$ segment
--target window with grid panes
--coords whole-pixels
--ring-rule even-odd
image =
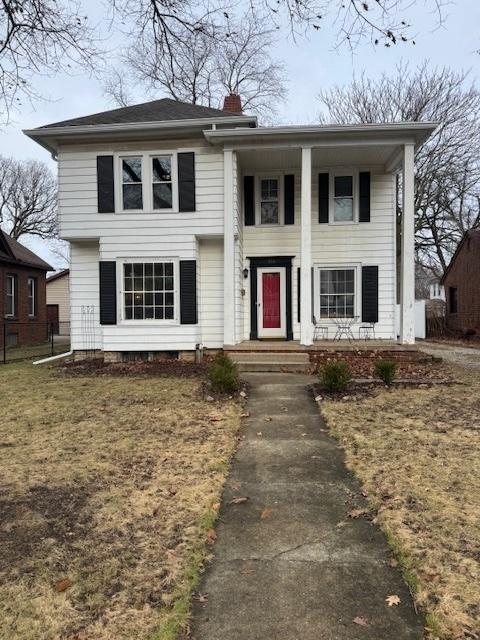
[[[173,320],[175,316],[175,286],[174,263],[170,261],[165,262],[127,263],[123,264],[124,306],[124,319],[129,320]]]

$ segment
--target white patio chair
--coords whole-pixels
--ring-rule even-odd
[[[315,316],[313,316],[313,320],[314,330],[313,340],[315,341],[319,339],[324,339],[328,340],[328,329],[329,329],[328,325],[325,325],[318,322]]]

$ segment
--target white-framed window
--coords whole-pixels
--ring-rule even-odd
[[[37,284],[37,280],[33,277],[29,277],[27,281],[28,289],[28,313],[29,317],[35,317],[36,313]]]
[[[358,199],[357,195],[358,191],[358,173],[350,171],[339,171],[330,173],[330,223],[345,224],[357,222],[358,217]]]
[[[336,318],[350,318],[355,316],[356,308],[356,294],[357,288],[356,267],[318,267],[318,274],[317,282],[318,290],[318,301],[319,317],[323,319]]]
[[[283,224],[283,181],[281,175],[272,175],[257,175],[255,183],[255,206],[256,216],[255,221],[256,225],[279,225]]]
[[[178,297],[177,293],[178,287],[177,261],[173,259],[155,260],[135,260],[125,259],[121,264],[121,275],[122,289],[121,294],[123,311],[122,316],[125,321],[162,321],[173,322],[177,319]]]
[[[121,213],[137,212],[154,213],[163,213],[178,212],[178,177],[176,157],[176,151],[151,151],[147,152],[133,152],[129,154],[116,154],[116,179],[118,186],[116,190],[117,211]]]
[[[5,317],[14,317],[16,314],[16,306],[17,284],[17,280],[15,275],[7,274],[6,277],[6,285],[5,308]]]
[[[143,210],[143,160],[142,156],[121,157],[122,198],[122,209],[126,211],[133,210]]]
[[[161,210],[172,209],[173,205],[173,190],[172,155],[158,155],[150,157],[152,172],[152,201],[154,210]]]
[[[276,176],[271,178],[260,178],[260,224],[280,224],[279,190],[279,180]]]

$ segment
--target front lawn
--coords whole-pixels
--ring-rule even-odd
[[[205,540],[212,523],[231,454],[234,449],[240,409],[233,402],[209,402],[202,397],[200,379],[146,376],[64,376],[58,368],[32,367],[29,363],[0,366],[0,623],[2,640],[110,640],[159,638],[171,640],[188,615],[190,590],[195,584],[205,552]]]
[[[382,390],[367,398],[321,402],[320,406],[332,431],[346,451],[347,463],[360,479],[378,520],[396,553],[416,601],[427,615],[426,638],[459,639],[480,639],[480,375],[455,369],[451,372],[461,384],[423,389]]]

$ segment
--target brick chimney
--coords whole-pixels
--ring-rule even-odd
[[[242,113],[242,107],[240,95],[231,93],[231,94],[225,97],[224,102],[223,110],[232,113]]]

